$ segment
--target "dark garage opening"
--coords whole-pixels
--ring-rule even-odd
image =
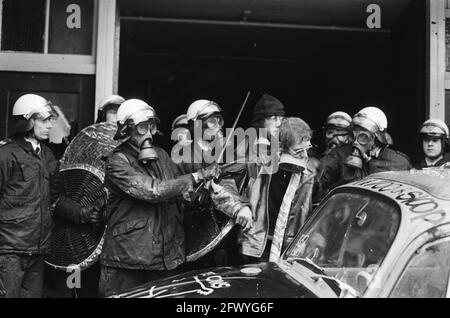
[[[416,139],[417,129],[425,117],[425,6],[423,1],[399,1],[395,17],[391,19],[389,27],[371,31],[362,25],[355,26],[318,23],[313,26],[296,23],[270,25],[262,23],[232,23],[219,17],[210,22],[199,16],[188,16],[188,20],[170,14],[170,9],[155,6],[144,12],[133,11],[127,1],[128,8],[121,9],[119,83],[119,93],[127,98],[142,98],[154,106],[161,119],[161,130],[166,134],[159,142],[165,149],[170,150],[170,126],[174,118],[185,112],[190,103],[201,98],[215,100],[225,109],[226,126],[231,126],[248,90],[252,93],[238,126],[245,127],[250,125],[252,108],[262,93],[269,93],[281,100],[286,107],[288,115],[301,117],[307,121],[315,131],[319,131],[326,117],[333,111],[344,110],[352,115],[364,106],[376,106],[385,111],[389,122],[389,131],[394,139],[395,147],[416,159],[417,146]],[[328,9],[333,11],[333,3],[327,2]],[[342,11],[343,18],[350,13]]]

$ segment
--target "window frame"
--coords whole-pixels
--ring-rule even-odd
[[[96,45],[98,22],[98,0],[93,0],[93,18],[92,47],[92,51],[90,55],[71,54],[60,54],[48,53],[50,13],[50,0],[46,0],[46,9],[44,41],[44,53],[12,51],[2,51],[0,46],[0,71],[40,72],[45,73],[56,73],[75,74],[94,75],[96,72],[96,59],[97,49]],[[0,17],[2,16],[3,8],[3,0],[0,0]],[[2,33],[0,22],[0,40]]]

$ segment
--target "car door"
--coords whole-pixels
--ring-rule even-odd
[[[417,248],[408,261],[400,275],[399,275],[395,284],[389,295],[390,298],[445,298],[450,296],[449,291],[450,263],[450,236],[443,238],[437,238]]]

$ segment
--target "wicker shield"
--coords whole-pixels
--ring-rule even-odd
[[[61,193],[83,206],[89,206],[96,205],[100,207],[105,207],[109,192],[103,187],[104,175],[104,157],[114,149],[119,143],[112,139],[117,129],[116,124],[108,123],[98,123],[85,128],[74,138],[66,150],[61,160],[60,171],[62,180]],[[76,224],[62,219],[56,218],[50,241],[51,251],[45,262],[54,268],[64,270],[76,266],[82,269],[87,268],[97,261],[102,248],[105,225]]]
[[[203,208],[196,210],[185,210],[184,224],[186,239],[186,258],[187,262],[193,262],[212,251],[225,237],[234,226],[233,220],[213,209]]]

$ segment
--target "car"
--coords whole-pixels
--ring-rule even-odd
[[[450,250],[450,170],[447,166],[431,169],[376,173],[360,180],[336,188],[327,195],[281,256],[277,262],[266,262],[235,267],[223,267],[198,270],[151,282],[115,296],[127,298],[208,297],[221,298],[259,297],[263,298],[280,297],[327,297],[331,298],[376,297],[445,297],[449,296]]]

